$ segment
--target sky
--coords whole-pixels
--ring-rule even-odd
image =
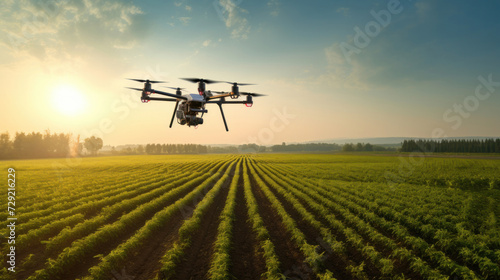
[[[500,5],[499,1],[477,1],[385,0],[381,1],[279,0],[253,1],[246,0],[104,1],[7,0],[0,2],[0,77],[2,88],[0,107],[0,132],[39,132],[70,133],[84,138],[96,135],[109,145],[161,143],[230,144],[254,143],[264,145],[343,138],[388,137],[421,137],[500,136],[500,22],[497,15]],[[143,86],[126,78],[162,80],[169,83],[154,85],[160,90],[169,91],[161,86],[183,87],[195,93],[197,86],[180,79],[188,77],[257,84],[239,88],[243,91],[262,93],[268,96],[255,98],[251,109],[237,103],[223,106],[230,132],[225,131],[220,112],[215,104],[208,104],[203,124],[195,128],[175,124],[168,128],[175,104],[167,102],[140,103],[140,93],[125,88]],[[230,84],[210,84],[207,89],[230,91]]]

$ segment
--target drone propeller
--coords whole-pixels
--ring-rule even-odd
[[[168,83],[164,81],[154,81],[150,80],[136,79],[132,79],[128,78],[126,79],[131,80],[144,83]]]
[[[126,87],[126,88],[139,91],[143,91],[143,89],[136,88],[130,87]]]
[[[164,88],[168,88],[174,90],[185,90],[185,88],[174,87],[170,87],[164,86]]]
[[[226,81],[225,83],[232,84],[230,85],[237,86],[243,86],[250,85],[254,85],[256,84],[246,83],[230,82]]]
[[[216,83],[220,83],[221,81],[212,80],[208,79],[192,78],[181,78],[181,79],[194,83],[204,82],[206,84]]]
[[[265,94],[253,93],[244,92],[240,92],[241,95],[248,95],[256,97],[262,96],[266,96]]]

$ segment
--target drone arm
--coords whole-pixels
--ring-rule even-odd
[[[187,99],[187,97],[180,95],[164,92],[156,90],[152,90],[151,93],[154,93],[167,96],[172,97],[178,99],[188,100]]]
[[[226,93],[224,94],[216,95],[205,98],[208,100],[212,100],[213,99],[226,97],[236,95],[232,93]]]
[[[169,127],[170,128],[172,127],[173,121],[174,120],[178,105],[179,101],[177,100],[173,113]]]
[[[220,100],[218,101],[209,101],[205,103],[225,104],[244,104],[248,102],[246,101],[224,101]]]
[[[177,102],[175,101],[179,102],[178,101],[177,99],[169,98],[159,98],[153,97],[149,97],[146,100],[162,101],[168,101]]]
[[[225,127],[226,131],[228,131],[228,128],[224,114],[221,103],[217,103],[220,109],[223,120]]]

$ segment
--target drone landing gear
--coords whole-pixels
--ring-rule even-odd
[[[176,101],[176,103],[173,113],[169,127],[171,128],[173,123],[174,118],[176,113],[179,101]]]
[[[226,121],[222,107],[223,106],[219,103],[217,103],[220,109],[223,120],[225,127],[226,131],[228,131],[228,127]]]

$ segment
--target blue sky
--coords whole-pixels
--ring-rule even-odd
[[[266,1],[228,0],[192,1],[3,1],[0,5],[0,74],[4,91],[4,102],[0,105],[1,131],[41,131],[70,132],[84,136],[96,133],[108,144],[147,143],[240,143],[255,142],[264,145],[335,138],[378,137],[401,136],[405,137],[458,136],[500,136],[500,86],[499,25],[497,14],[500,4],[496,1],[294,1],[272,0]],[[181,86],[195,92],[196,86],[177,79],[181,77],[197,77],[253,83],[245,90],[269,94],[257,99],[251,110],[241,106],[225,106],[230,132],[225,132],[218,108],[210,107],[203,126],[196,129],[178,125],[168,129],[173,104],[160,103],[141,104],[137,93],[126,91],[125,86],[142,86],[124,79],[129,77],[167,80],[169,86]],[[66,115],[54,105],[54,93],[62,87],[84,97],[85,102],[78,114]],[[230,90],[225,84],[215,84],[213,90]]]

